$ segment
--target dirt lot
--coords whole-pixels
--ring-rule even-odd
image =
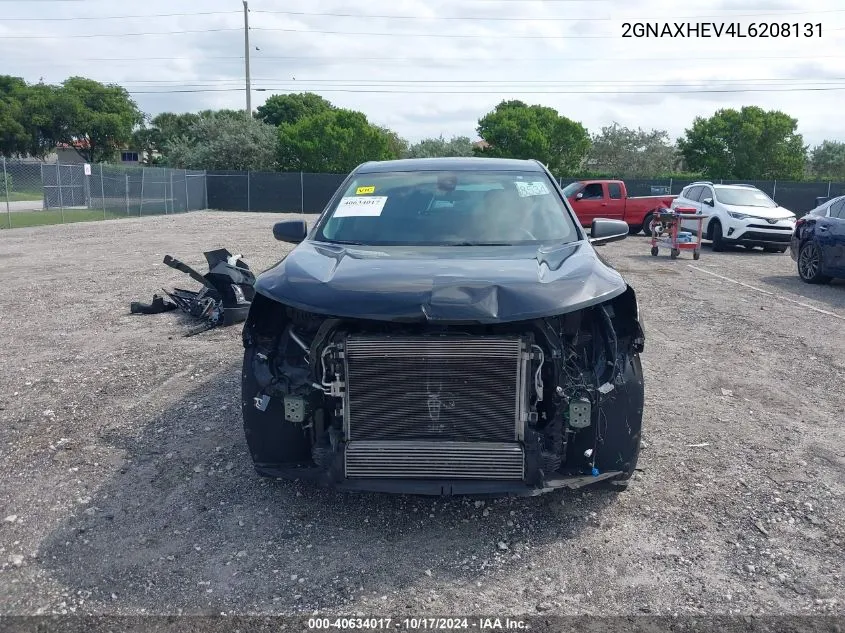
[[[802,283],[789,256],[755,252],[703,253],[701,261],[650,257],[642,235],[601,249],[638,291],[646,327],[646,416],[641,471],[627,493],[563,492],[536,498],[490,501],[340,494],[292,482],[267,481],[254,475],[243,439],[239,407],[240,325],[182,339],[187,324],[178,314],[130,317],[129,301],[146,300],[162,286],[194,287],[193,281],[160,263],[167,253],[204,268],[201,251],[226,246],[260,270],[274,263],[288,248],[272,240],[269,214],[197,213],[185,215],[14,230],[0,234],[0,580],[0,612],[7,614],[68,613],[309,613],[316,609],[343,614],[557,613],[564,614],[845,614],[845,508],[845,283],[813,288]]]

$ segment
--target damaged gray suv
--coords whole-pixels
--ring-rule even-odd
[[[629,230],[623,221],[595,220],[588,238],[551,174],[537,161],[469,158],[389,161],[362,164],[348,176],[309,232],[303,220],[280,222],[273,227],[277,239],[298,244],[283,260],[257,278],[255,296],[245,325],[242,400],[245,436],[257,471],[265,476],[305,478],[341,489],[426,494],[528,494],[598,483],[624,489],[635,470],[639,453],[644,391],[640,354],[645,342],[635,292],[597,253],[593,245],[624,238]]]

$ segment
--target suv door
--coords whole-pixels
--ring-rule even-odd
[[[835,270],[841,273],[845,270],[845,197],[830,206],[827,218],[820,218],[816,227],[816,233],[820,245],[825,266],[829,270]]]
[[[705,187],[699,185],[690,187],[683,200],[679,200],[675,207],[690,208],[694,208],[696,213],[701,212],[701,205],[699,199]],[[688,220],[681,222],[681,227],[686,230],[697,231],[698,227],[697,221]]]

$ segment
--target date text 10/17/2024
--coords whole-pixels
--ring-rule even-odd
[[[754,22],[746,24],[735,22],[726,23],[706,22],[675,22],[671,23],[626,22],[622,24],[622,38],[629,38],[814,38],[822,36],[822,23],[776,22]]]
[[[307,626],[309,630],[380,630],[425,631],[470,630],[482,633],[497,631],[519,631],[529,629],[527,621],[513,618],[483,617],[476,618],[456,617],[452,618],[432,617],[389,618],[383,617],[362,618],[358,617],[342,618],[312,617],[307,620]]]

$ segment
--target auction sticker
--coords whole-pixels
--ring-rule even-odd
[[[372,196],[363,198],[351,197],[343,197],[335,210],[333,217],[352,217],[367,216],[374,217],[380,215],[387,201],[388,196]]]
[[[544,182],[540,181],[527,182],[523,181],[516,181],[515,184],[520,197],[536,196],[550,194],[549,190]]]
[[[375,186],[364,186],[356,188],[356,195],[361,195],[372,194],[375,190]]]

